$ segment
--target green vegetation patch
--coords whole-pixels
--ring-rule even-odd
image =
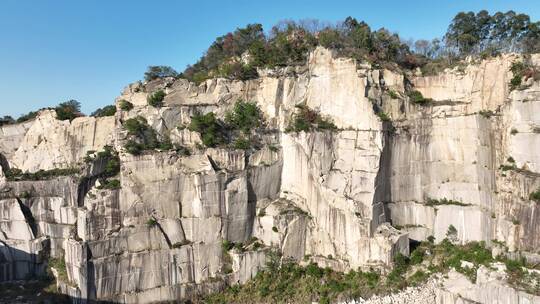
[[[297,110],[295,114],[293,114],[292,120],[288,127],[286,128],[286,132],[299,132],[303,131],[308,132],[316,130],[329,130],[333,131],[338,129],[336,126],[330,119],[322,117],[319,112],[315,111],[304,105],[297,105]]]
[[[303,267],[291,262],[286,262],[280,266],[277,258],[273,255],[270,260],[267,269],[258,273],[254,279],[242,286],[234,285],[223,292],[211,295],[204,300],[208,303],[308,303],[314,301],[321,303],[329,303],[338,299],[352,298],[363,295],[376,293],[381,279],[379,274],[375,272],[359,272],[353,271],[346,274],[334,271],[329,268],[321,268],[314,264]]]
[[[158,108],[163,106],[163,101],[166,94],[163,90],[159,90],[155,92],[149,95],[148,94],[147,101],[150,106]]]
[[[120,180],[116,179],[105,179],[107,180],[102,181],[101,185],[96,188],[100,189],[113,190],[120,189],[121,187],[121,185]]]
[[[527,62],[521,61],[514,61],[511,66],[510,69],[514,77],[511,78],[509,86],[511,90],[523,89],[524,88],[522,84],[523,81],[532,77],[535,81],[540,79],[540,71],[535,67]]]
[[[188,130],[200,133],[203,144],[207,147],[215,147],[221,144],[225,143],[225,133],[224,135],[225,128],[223,123],[217,118],[213,112],[208,112],[210,113],[204,114],[196,113],[191,119],[190,125],[188,126]]]
[[[206,303],[305,303],[313,302],[326,303],[334,303],[361,298],[368,298],[375,294],[389,294],[410,286],[417,286],[427,281],[433,273],[446,273],[452,268],[463,274],[473,282],[476,282],[476,272],[481,265],[488,267],[494,262],[501,262],[506,264],[510,283],[512,287],[534,294],[540,294],[540,289],[536,283],[540,275],[522,268],[528,266],[523,259],[516,261],[501,257],[493,258],[490,249],[482,242],[474,242],[464,245],[456,245],[446,239],[436,246],[433,242],[422,242],[412,251],[409,258],[399,253],[395,256],[392,271],[384,275],[375,270],[367,271],[357,271],[353,270],[346,273],[337,272],[329,268],[322,268],[312,262],[304,267],[292,262],[285,261],[280,265],[279,256],[274,253],[270,255],[266,269],[258,273],[255,278],[242,285],[233,285],[221,292],[213,294],[205,298]],[[224,252],[236,248],[234,244],[225,241],[223,246]],[[471,267],[462,266],[462,260],[470,263]]]
[[[146,119],[142,115],[126,120],[123,124],[124,129],[126,130],[129,138],[124,145],[124,149],[129,153],[133,155],[141,155],[144,151],[157,150],[165,151],[174,150],[183,155],[188,155],[190,154],[189,150],[184,147],[173,144],[168,136],[161,136],[161,138],[153,128],[149,126]]]
[[[537,189],[537,190],[531,193],[530,194],[529,198],[537,203],[540,203],[540,188]]]
[[[23,172],[22,170],[16,168],[12,168],[4,171],[7,181],[31,181],[46,180],[62,176],[67,176],[76,175],[80,173],[80,169],[76,168],[50,169],[52,170],[40,170],[34,173]]]
[[[67,283],[69,282],[68,277],[65,261],[64,257],[62,256],[63,257],[54,258],[50,258],[48,262],[49,267],[51,267],[57,270],[58,278],[61,281]]]
[[[415,104],[422,105],[426,105],[432,102],[433,100],[430,98],[425,98],[422,94],[422,93],[416,90],[414,90],[407,93],[410,101]]]
[[[134,107],[132,103],[126,100],[123,99],[119,101],[119,106],[121,110],[126,111],[130,111]]]
[[[91,116],[96,117],[101,117],[114,116],[116,112],[116,107],[113,105],[109,105],[98,109],[92,113]]]
[[[448,205],[468,206],[472,205],[458,201],[444,198],[440,199],[439,199],[428,198],[425,203],[425,205],[429,206]]]
[[[225,117],[225,121],[227,125],[236,130],[240,130],[246,134],[257,128],[261,126],[263,117],[259,108],[255,103],[251,102],[247,102],[240,100],[235,103],[232,111],[227,112]]]
[[[105,189],[112,190],[120,188],[120,181],[117,179],[109,179],[119,174],[120,170],[120,159],[117,151],[115,151],[113,147],[108,145],[105,145],[102,151],[96,153],[95,151],[87,151],[87,154],[83,160],[87,163],[92,163],[96,165],[103,165],[103,172],[98,176],[101,184],[97,189]]]

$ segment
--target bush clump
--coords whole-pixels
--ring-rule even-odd
[[[156,131],[148,125],[147,121],[143,116],[139,116],[126,120],[123,124],[123,126],[127,131],[129,138],[123,148],[129,153],[133,155],[139,155],[145,151],[150,150],[175,150],[183,155],[189,155],[189,150],[183,147],[172,144],[168,136],[162,136],[161,141]]]
[[[394,91],[393,90],[389,90],[388,93],[389,96],[393,99],[399,99],[399,95]]]
[[[287,127],[286,132],[299,132],[303,131],[308,132],[315,130],[337,130],[337,128],[333,122],[329,119],[323,118],[318,112],[311,109],[304,105],[298,105],[296,113],[292,116],[292,123]]]
[[[522,62],[513,62],[510,69],[512,71],[513,77],[511,78],[510,85],[510,90],[514,90],[520,87],[521,85],[525,70],[527,69],[527,66]]]
[[[10,181],[20,181],[24,180],[31,181],[46,180],[51,179],[56,177],[65,176],[75,175],[80,173],[80,169],[76,168],[69,168],[45,170],[40,170],[34,173],[23,172],[22,170],[15,168],[11,168],[5,171],[6,179]]]
[[[109,105],[98,109],[92,113],[91,116],[96,117],[101,117],[114,116],[116,112],[116,107],[113,105]]]
[[[191,121],[188,130],[200,133],[203,144],[207,147],[214,147],[225,142],[224,135],[224,125],[218,120],[213,112],[208,112],[210,113],[204,114],[197,113],[191,117]]]
[[[378,114],[377,112],[378,117],[382,120],[380,121],[387,122],[391,121],[391,119],[389,115],[383,112],[379,112]]]
[[[149,129],[149,127],[145,118],[141,116],[136,116],[138,117],[128,119],[123,123],[123,127],[128,131],[128,135],[136,135],[136,136],[140,135]]]
[[[238,137],[234,142],[233,146],[235,149],[239,149],[246,150],[250,148],[251,147],[251,143],[250,142],[247,138],[243,137]]]
[[[529,197],[531,201],[532,200],[536,202],[539,203],[540,203],[540,188],[537,189],[537,190],[531,193]]]
[[[115,179],[108,179],[115,176],[120,172],[120,159],[117,153],[112,146],[105,145],[102,151],[97,153],[94,151],[87,151],[87,154],[84,160],[87,163],[92,163],[96,164],[103,165],[103,172],[97,176],[99,178],[101,185],[97,189],[107,189],[111,190],[120,188],[120,181]]]
[[[127,153],[134,155],[140,155],[145,149],[146,151],[146,146],[143,144],[135,142],[137,141],[132,140],[128,140],[124,146],[124,150],[125,149]]]
[[[81,106],[79,102],[75,100],[71,100],[64,102],[55,107],[55,110],[57,115],[57,119],[62,120],[68,120],[72,121],[74,119],[83,115],[80,111],[80,106]]]
[[[157,134],[147,123],[146,119],[141,116],[136,116],[138,117],[128,119],[124,122],[123,127],[128,131],[128,135],[132,137],[126,144],[125,148],[128,153],[135,155],[139,155],[142,151],[147,150],[152,150],[157,148],[159,144]]]
[[[147,97],[147,101],[150,106],[158,108],[163,106],[163,102],[164,98],[166,95],[164,91],[163,90],[159,90],[151,94]]]
[[[144,80],[149,81],[160,78],[171,77],[175,77],[175,79],[178,75],[178,74],[172,67],[168,66],[149,66],[146,71],[144,75]]]
[[[272,68],[290,65],[300,65],[306,62],[308,53],[319,45],[334,49],[339,55],[379,63],[392,61],[409,67],[414,60],[413,55],[405,44],[401,42],[399,36],[384,29],[374,31],[365,23],[349,17],[335,26],[316,21],[308,22],[304,21],[298,22],[290,21],[282,22],[274,26],[267,36],[261,24],[250,24],[216,39],[198,62],[186,69],[180,76],[196,82],[204,81],[205,79],[218,76],[246,80],[257,76],[257,68]]]
[[[149,218],[146,223],[149,228],[150,226],[150,228],[154,227],[158,225],[158,221],[154,218]]]
[[[394,257],[392,271],[384,276],[375,271],[366,272],[353,270],[346,273],[337,272],[329,268],[322,268],[312,262],[303,267],[285,259],[280,264],[280,257],[275,253],[270,253],[266,268],[245,284],[232,286],[219,293],[210,295],[205,299],[207,303],[307,303],[311,302],[330,303],[343,301],[347,299],[368,298],[375,294],[385,294],[411,286],[417,286],[427,281],[430,276],[436,273],[446,274],[452,267],[467,276],[472,282],[476,282],[476,272],[481,265],[489,267],[492,262],[499,261],[506,264],[510,284],[533,294],[540,294],[535,284],[540,275],[524,270],[525,260],[510,260],[503,256],[493,258],[490,249],[486,247],[485,242],[473,242],[463,245],[457,245],[445,238],[440,244],[436,245],[432,242],[422,242],[413,249],[409,257],[398,252]],[[225,253],[238,245],[224,240],[223,249]],[[462,261],[470,262],[472,266],[462,266]]]
[[[250,102],[245,102],[240,100],[235,103],[233,110],[227,113],[225,117],[225,121],[231,128],[240,130],[246,134],[258,127],[260,127],[262,122],[262,115],[260,110],[258,106],[254,103]]]
[[[63,256],[61,256],[57,258],[49,258],[48,262],[48,266],[55,269],[57,272],[58,276],[58,280],[62,281],[60,282],[68,283],[68,277],[65,260]]]
[[[412,103],[422,105],[426,105],[431,102],[434,101],[430,98],[425,98],[422,94],[422,93],[416,90],[415,90],[408,92],[409,99]]]
[[[470,206],[470,204],[465,203],[458,201],[445,198],[439,199],[428,198],[425,203],[425,205],[429,206],[448,205],[466,206]]]
[[[122,100],[119,101],[119,106],[121,110],[126,111],[131,111],[129,110],[133,109],[133,104],[131,102],[122,99]]]
[[[54,109],[56,113],[56,118],[59,120],[72,120],[78,117],[84,116],[81,112],[80,108],[81,106],[79,102],[75,100],[69,100],[59,104],[53,108],[47,108],[50,109]],[[0,126],[9,124],[25,122],[36,118],[40,111],[30,111],[29,113],[21,115],[19,118],[15,119],[10,116],[5,116],[2,118],[0,118]]]
[[[510,90],[522,89],[524,88],[522,84],[524,79],[526,80],[532,77],[536,81],[540,80],[540,71],[534,66],[528,62],[523,61],[517,61],[512,63],[510,69],[513,75],[511,79],[509,84]]]
[[[121,187],[121,185],[120,180],[116,179],[106,179],[108,180],[104,180],[99,187],[96,188],[100,189],[104,189],[111,190],[120,189]]]

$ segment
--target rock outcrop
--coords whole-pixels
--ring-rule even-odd
[[[407,75],[336,57],[328,49],[316,48],[305,66],[258,72],[262,77],[247,81],[212,79],[198,85],[183,79],[167,78],[129,85],[117,99],[135,105],[129,112],[119,109],[114,117],[81,117],[70,122],[56,120],[54,111],[44,111],[32,122],[0,127],[0,153],[3,171],[14,167],[28,172],[81,166],[88,151],[101,151],[107,144],[119,151],[121,189],[100,188],[96,172],[83,173],[78,177],[57,177],[43,181],[13,181],[0,174],[0,282],[42,274],[49,258],[58,258],[65,267],[65,275],[58,275],[60,289],[78,301],[108,301],[126,303],[143,303],[188,299],[220,289],[225,285],[246,282],[260,270],[273,250],[300,262],[309,260],[339,270],[390,267],[396,253],[409,254],[409,239],[421,241],[433,235],[438,243],[445,237],[450,225],[456,228],[458,242],[484,241],[489,245],[494,240],[505,243],[511,252],[525,252],[532,257],[540,253],[540,206],[529,199],[529,194],[540,187],[540,83],[532,82],[526,90],[509,91],[510,64],[520,56],[506,55],[427,77]],[[201,149],[201,135],[185,128],[195,113],[214,112],[220,118],[240,99],[256,102],[265,117],[265,132],[260,133],[261,145],[255,152],[224,148]],[[142,115],[157,134],[192,150],[191,156],[169,151],[154,151],[135,156],[124,151],[127,135],[121,123]],[[306,105],[335,122],[337,131],[285,132],[297,105]],[[454,299],[455,294],[466,296],[469,302],[492,303],[469,285],[466,295],[449,287],[436,295],[438,303],[466,303]],[[166,93],[163,108],[149,107],[145,98],[160,89]],[[413,88],[434,101],[428,105],[415,105],[405,96]],[[524,303],[520,292],[506,303]]]

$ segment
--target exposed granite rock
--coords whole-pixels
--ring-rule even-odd
[[[18,147],[12,158],[8,159],[11,165],[24,171],[34,172],[41,169],[46,170],[56,168],[64,168],[73,166],[85,156],[87,150],[99,150],[106,144],[112,140],[111,133],[115,126],[115,122],[114,117],[105,117],[101,118],[87,117],[76,118],[72,122],[66,121],[61,121],[56,119],[56,113],[52,110],[43,110],[31,125]]]
[[[520,56],[505,55],[433,76],[410,76],[333,56],[331,51],[317,47],[304,66],[260,71],[261,78],[245,81],[210,79],[198,86],[183,79],[167,78],[129,85],[117,99],[129,101],[135,106],[130,112],[119,109],[115,117],[77,118],[71,122],[56,120],[54,111],[42,111],[34,121],[0,128],[0,282],[44,273],[47,257],[57,257],[66,263],[67,279],[58,274],[60,291],[78,299],[138,303],[192,299],[230,284],[247,282],[264,266],[272,249],[277,250],[287,259],[309,260],[339,270],[374,267],[389,268],[396,253],[409,254],[409,239],[424,240],[433,235],[437,242],[444,238],[450,225],[456,227],[458,242],[499,240],[507,245],[511,253],[523,252],[532,258],[540,249],[540,220],[537,204],[529,200],[529,194],[540,186],[540,120],[540,84],[531,82],[525,90],[509,92],[510,64]],[[266,131],[258,134],[262,142],[255,152],[223,148],[201,149],[200,134],[187,130],[192,114],[214,112],[221,119],[239,98],[257,103],[265,118]],[[93,165],[83,173],[83,178],[59,177],[43,181],[8,181],[2,172],[9,167],[32,171],[79,166],[88,150],[99,150],[110,144],[120,153],[120,189],[97,189],[103,164]],[[431,284],[426,291],[405,291],[406,299],[429,296],[429,303],[490,303],[496,300],[483,292],[508,294],[507,304],[538,300],[480,275],[478,283],[464,286],[453,275],[440,286]],[[191,156],[171,151],[153,151],[134,156],[123,151],[127,136],[121,123],[140,114],[161,137],[191,149]],[[307,105],[335,123],[336,131],[284,132],[298,104]],[[411,86],[435,102],[423,107],[410,103],[405,94]],[[148,107],[147,96],[159,90],[166,92],[163,108]],[[406,303],[382,298],[371,303]],[[386,123],[378,115],[383,112],[393,119]],[[231,251],[222,245],[236,243]]]

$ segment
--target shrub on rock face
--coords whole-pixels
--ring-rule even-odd
[[[46,180],[57,177],[62,176],[66,176],[75,175],[80,173],[80,169],[76,168],[62,168],[64,169],[59,168],[48,170],[40,170],[36,172],[32,173],[28,173],[16,168],[11,168],[4,172],[7,180],[12,181],[27,180],[31,181]]]
[[[105,180],[101,181],[101,185],[98,187],[96,188],[100,189],[113,190],[119,189],[121,188],[121,184],[119,180],[117,179],[108,179],[110,180]]]
[[[530,64],[525,62],[517,61],[513,62],[510,69],[514,77],[511,78],[509,86],[510,90],[514,90],[522,88],[522,80],[532,78],[536,81],[536,80],[540,80],[540,72],[537,68]]]
[[[189,154],[189,151],[183,147],[174,145],[166,135],[159,139],[159,135],[153,128],[149,126],[145,118],[138,115],[137,117],[128,119],[123,123],[123,127],[128,131],[129,140],[126,143],[124,147],[127,152],[133,155],[138,155],[147,150],[176,150],[179,154],[184,155]]]
[[[133,109],[133,104],[131,102],[124,100],[120,100],[119,102],[119,106],[121,110],[126,111],[131,111],[129,110]]]
[[[299,132],[303,131],[308,132],[314,130],[336,130],[337,128],[334,123],[330,120],[321,116],[319,113],[311,109],[304,105],[298,105],[297,108],[298,108],[297,112],[293,115],[291,124],[287,127],[286,132]]]
[[[144,117],[140,116],[136,116],[138,117],[128,119],[123,123],[123,127],[128,131],[128,135],[138,135],[140,134],[149,128],[148,124],[147,126],[147,121]]]
[[[388,94],[392,99],[398,99],[399,97],[399,96],[395,91],[391,90],[390,91],[389,89]]]
[[[539,187],[536,191],[531,193],[530,196],[530,200],[532,200],[538,203],[540,203],[540,189]]]
[[[240,100],[235,103],[233,110],[227,113],[225,117],[225,121],[231,128],[240,130],[244,132],[244,133],[248,133],[252,130],[260,126],[262,122],[262,115],[260,110],[258,106],[254,103],[250,102],[245,102]]]
[[[425,98],[422,94],[422,93],[416,90],[415,90],[408,93],[409,99],[412,103],[421,105],[425,105],[432,101],[434,101],[433,100],[429,98]]]
[[[104,171],[104,175],[108,177],[111,177],[117,175],[120,171],[120,160],[116,151],[115,151],[109,146],[105,146],[105,150],[102,152],[98,152],[98,157],[100,157],[107,160]]]
[[[233,79],[246,80],[258,78],[258,74],[256,68],[250,65],[239,62],[233,63],[225,63],[221,65],[218,71],[217,75],[224,78]]]
[[[198,113],[193,116],[190,123],[188,129],[192,131],[200,133],[203,144],[208,147],[214,147],[224,142],[222,131],[223,128],[218,119],[216,118],[214,113],[211,112],[203,115]]]
[[[377,114],[381,120],[381,121],[386,122],[391,121],[391,119],[389,115],[383,112],[381,112],[377,113]]]
[[[157,226],[158,223],[156,219],[152,218],[151,218],[147,220],[147,226],[151,228],[152,227]]]
[[[133,140],[128,140],[125,145],[124,147],[127,153],[134,155],[140,155],[144,149],[144,145],[141,144],[136,142]]]
[[[234,143],[234,148],[236,149],[240,149],[245,150],[249,149],[251,145],[249,140],[243,137],[240,137],[236,139]]]
[[[114,116],[116,112],[116,107],[113,105],[109,105],[98,109],[92,113],[91,116],[96,117],[101,117]]]
[[[148,96],[147,100],[148,104],[154,107],[156,107],[158,108],[163,106],[163,100],[166,95],[164,91],[163,90],[159,90]]]

